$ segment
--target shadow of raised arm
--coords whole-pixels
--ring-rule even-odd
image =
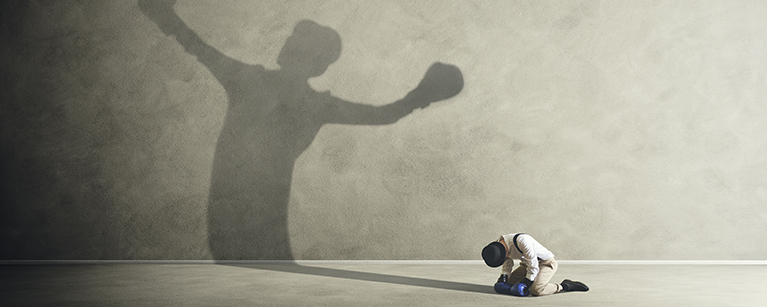
[[[138,5],[143,14],[156,24],[165,35],[172,36],[183,46],[186,52],[197,57],[198,61],[205,65],[220,82],[228,76],[232,74],[232,70],[239,66],[245,66],[246,64],[238,61],[227,56],[206,43],[177,15],[173,9],[176,0],[139,0]]]
[[[417,109],[427,107],[432,103],[452,98],[463,90],[464,82],[460,69],[455,66],[438,62],[431,65],[416,88],[411,91],[403,98],[390,104],[378,107],[345,101],[338,101],[335,109],[336,111],[328,122],[340,124],[369,125],[392,124]]]

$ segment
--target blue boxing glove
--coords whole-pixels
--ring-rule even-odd
[[[532,285],[533,281],[532,281],[526,277],[527,278],[525,278],[521,281],[519,282],[525,284],[528,288]]]
[[[508,284],[508,277],[506,274],[502,274],[494,285],[494,288],[497,293],[504,294],[509,294],[510,288],[511,290],[511,286],[512,285]]]
[[[495,283],[494,286],[495,291],[500,294],[509,294],[511,289],[511,285],[507,283]]]
[[[510,287],[509,293],[514,296],[518,296],[522,297],[529,296],[530,294],[529,288],[527,284],[520,282],[521,283],[516,283]]]

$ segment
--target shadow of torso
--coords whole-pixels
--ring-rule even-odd
[[[312,142],[322,125],[329,120],[324,114],[333,109],[333,97],[327,93],[319,93],[313,90],[305,80],[297,80],[279,71],[266,71],[262,66],[239,67],[236,82],[222,82],[229,96],[230,102],[216,148],[211,180],[208,216],[210,250],[215,259],[293,259],[289,242],[287,214],[292,175],[295,161]]]

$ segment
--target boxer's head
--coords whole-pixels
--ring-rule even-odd
[[[502,265],[506,261],[507,255],[507,251],[505,246],[501,243],[496,241],[489,244],[483,248],[482,253],[482,257],[486,264],[491,267],[497,267]]]

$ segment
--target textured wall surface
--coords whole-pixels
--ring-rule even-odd
[[[3,1],[0,55],[0,259],[479,259],[479,249],[503,233],[522,231],[533,235],[562,259],[764,259],[767,255],[767,58],[767,2],[759,1],[201,1],[178,1],[170,11],[157,0],[142,6],[134,1]],[[425,91],[435,96],[463,81],[463,90],[452,98],[431,103],[405,99],[435,62],[446,63],[433,79],[450,86]]]

